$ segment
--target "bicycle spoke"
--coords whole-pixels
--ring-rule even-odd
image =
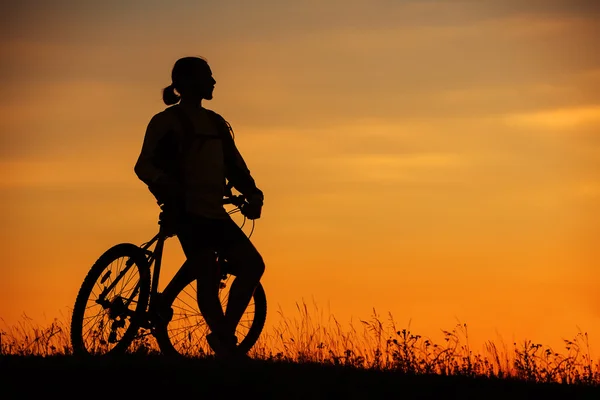
[[[236,331],[239,330],[240,327],[245,328],[247,330],[249,330],[251,328],[252,322],[251,320],[249,325],[245,325],[245,324],[241,322],[239,323],[237,328]]]
[[[190,289],[187,288],[182,291],[181,293],[186,296],[193,300],[193,301],[197,301],[197,297],[198,291],[197,293],[197,288],[192,284]],[[190,294],[189,291],[193,291],[193,294]],[[179,301],[184,301],[182,300],[181,300]]]
[[[184,335],[183,335],[185,340],[185,336],[190,337],[195,337],[194,332],[198,331],[200,328],[199,326],[195,326],[191,331],[186,331]],[[175,345],[181,342],[181,341],[177,342],[172,343]]]
[[[181,321],[189,320],[190,318],[189,316],[185,315],[179,318],[175,318],[171,319],[170,323],[175,323]],[[202,317],[198,314],[196,314],[196,318],[200,318]],[[202,320],[204,320],[203,317]]]
[[[92,354],[104,354],[110,352],[120,343],[127,333],[130,341],[134,337],[137,328],[132,325],[131,317],[137,312],[144,312],[146,300],[141,305],[142,295],[147,297],[148,290],[141,292],[142,277],[140,267],[131,255],[137,250],[132,247],[127,248],[124,246],[117,249],[111,249],[104,255],[106,262],[101,258],[93,267],[84,284],[89,288],[87,294],[80,301],[79,296],[75,306],[80,307],[78,321],[72,334],[77,344],[78,351],[82,351]],[[120,347],[125,350],[126,345]]]
[[[170,300],[170,306],[173,312],[173,316],[157,337],[162,350],[168,353],[175,353],[188,357],[196,357],[214,353],[206,340],[206,335],[211,331],[198,307],[198,300],[197,281],[195,280],[179,290],[174,299]],[[257,303],[254,294],[236,328],[236,335],[238,339],[238,345],[246,351],[255,343],[264,324],[264,311],[257,322]],[[225,313],[229,302],[229,295],[235,275],[228,275],[221,283],[218,294],[222,309]],[[264,292],[261,287],[259,296],[261,311],[265,310],[264,299]]]
[[[198,307],[195,307],[190,305],[186,302],[182,300],[178,300],[186,306],[188,307],[187,310],[191,310],[193,311],[198,310]],[[184,310],[186,310],[187,309],[180,306],[173,306]],[[197,301],[196,299],[195,301]]]
[[[105,314],[104,310],[100,310],[98,313],[89,317],[85,317],[84,320],[90,320],[83,324],[83,328],[87,327],[88,325],[98,319],[98,317]]]
[[[91,327],[84,332],[83,333],[82,337],[87,337],[87,335],[93,328],[95,324],[93,324],[92,327]],[[89,322],[95,322],[100,319],[100,320],[104,318],[97,318],[101,315],[99,314],[98,314],[92,318],[94,318],[94,320]],[[89,323],[85,325],[84,326],[84,330],[86,326],[90,324]]]
[[[137,276],[135,275],[137,274],[131,273],[129,277],[126,282],[123,283],[121,291],[122,289],[128,285],[131,281],[133,279]],[[130,289],[130,291],[133,291],[135,289]],[[131,272],[131,271],[132,270],[128,271]]]
[[[197,324],[192,327],[187,326],[176,330],[171,330],[171,340],[172,344],[179,353],[186,353],[189,355],[197,355],[201,352],[205,353],[207,346],[202,339],[207,335],[208,327],[204,324]]]

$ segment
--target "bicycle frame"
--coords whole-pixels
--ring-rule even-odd
[[[148,257],[149,272],[151,275],[151,283],[149,301],[148,309],[152,310],[158,291],[158,287],[162,260],[162,256],[166,239],[171,236],[166,231],[164,227],[161,223],[161,219],[159,217],[159,222],[160,226],[159,231],[151,240],[140,246],[141,249],[145,252]],[[156,244],[154,250],[148,250],[155,242]],[[152,264],[154,264],[154,268],[152,271]]]
[[[170,236],[161,225],[158,233],[148,242],[139,247],[144,251],[148,262],[148,272],[152,277],[150,292],[146,312],[150,311],[156,297],[163,249],[165,240]],[[110,293],[118,283],[127,273],[131,269],[134,264],[134,260],[130,259],[126,262],[126,266],[113,281],[110,285],[103,290],[96,302],[105,308],[110,309],[112,305],[110,301],[105,299],[107,293]],[[126,314],[133,316],[129,308],[140,288],[139,281],[128,298],[120,298],[124,301],[123,305],[127,309]],[[146,322],[141,322],[141,326],[151,325],[151,318],[146,318]],[[156,242],[154,251],[149,250],[149,247]],[[151,269],[154,262],[154,273]]]
[[[120,243],[105,251],[92,266],[79,290],[75,303],[76,312],[71,319],[71,342],[83,353],[97,352],[96,346],[100,346],[109,351],[108,344],[116,344],[125,339],[117,352],[125,349],[137,335],[140,335],[139,328],[150,331],[141,333],[144,336],[151,334],[160,337],[173,315],[173,309],[165,303],[172,301],[190,282],[194,284],[199,275],[194,262],[185,262],[160,292],[159,285],[165,241],[170,237],[175,236],[177,231],[167,218],[163,205],[161,207],[158,221],[159,227],[158,232],[148,241],[140,245],[131,243]],[[219,249],[214,249],[214,261],[220,269],[221,281],[231,274],[235,276],[235,271],[231,271]],[[236,206],[229,214],[244,210],[245,199],[243,195],[235,196],[230,192],[224,196],[223,203]],[[87,341],[100,339],[99,344],[95,344],[92,350],[87,349]],[[103,309],[93,309],[91,317],[86,317],[86,311],[99,304]],[[216,281],[221,290],[226,284]],[[263,304],[264,292],[260,291]],[[264,315],[260,325],[264,324]],[[113,267],[113,262],[119,264]]]
[[[151,282],[148,311],[153,311],[158,292],[160,273],[162,262],[162,258],[165,241],[170,237],[175,236],[175,234],[167,230],[163,224],[164,210],[159,214],[159,232],[149,241],[140,246],[146,255],[148,260],[149,272],[151,275]],[[185,275],[190,272],[184,268],[185,263],[178,270],[173,278],[169,282],[162,293],[168,292],[171,287],[174,286],[179,279],[186,279]],[[238,207],[233,211],[229,213],[235,212],[245,201],[243,196],[228,195],[224,200],[224,204],[232,204]],[[149,250],[149,248],[156,243],[154,250]],[[154,264],[154,268],[152,271],[152,264]]]

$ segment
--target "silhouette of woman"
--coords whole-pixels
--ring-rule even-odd
[[[264,272],[265,265],[260,254],[240,227],[232,220],[223,204],[226,180],[246,198],[247,203],[241,211],[249,219],[260,219],[264,196],[258,188],[233,140],[229,124],[218,114],[202,106],[202,100],[211,100],[216,82],[205,59],[198,57],[185,57],[176,61],[172,70],[172,83],[163,90],[163,101],[169,107],[153,116],[148,125],[139,157],[134,168],[136,174],[148,187],[171,220],[187,260],[183,267],[197,274],[199,308],[211,331],[207,339],[217,355],[235,354],[237,340],[235,330]],[[215,259],[215,250],[219,250],[238,274],[231,285],[227,308],[224,314],[218,296],[219,271]]]

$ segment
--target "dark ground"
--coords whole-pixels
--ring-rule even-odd
[[[158,356],[130,356],[112,360],[80,360],[70,356],[33,357],[21,356],[0,356],[0,399],[53,398],[57,396],[63,399],[77,398],[138,399],[142,397],[171,399],[179,397],[195,398],[284,399],[471,399],[591,399],[600,400],[600,387],[589,387],[553,384],[537,384],[498,379],[431,376],[411,376],[392,372],[365,370],[315,364],[256,361],[246,364],[228,364],[211,360],[174,361]]]

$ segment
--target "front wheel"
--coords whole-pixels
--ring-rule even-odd
[[[172,291],[173,295],[162,299],[162,306],[168,309],[170,307],[173,313],[168,323],[157,326],[155,334],[158,343],[163,354],[187,357],[204,357],[214,353],[206,340],[206,336],[210,330],[198,307],[197,300],[197,289],[196,280],[188,280],[179,287]],[[248,352],[258,340],[266,320],[267,306],[266,297],[263,286],[259,283],[236,329],[236,335],[238,339],[238,349],[244,353]],[[220,283],[219,296],[223,310],[226,310],[230,286],[234,279],[234,275],[228,275]]]
[[[141,321],[145,314],[148,301],[150,285],[150,275],[147,260],[143,251],[135,244],[123,243],[114,246],[101,255],[92,267],[85,278],[76,299],[71,320],[71,343],[75,355],[108,355],[124,353],[132,342],[138,330]]]

